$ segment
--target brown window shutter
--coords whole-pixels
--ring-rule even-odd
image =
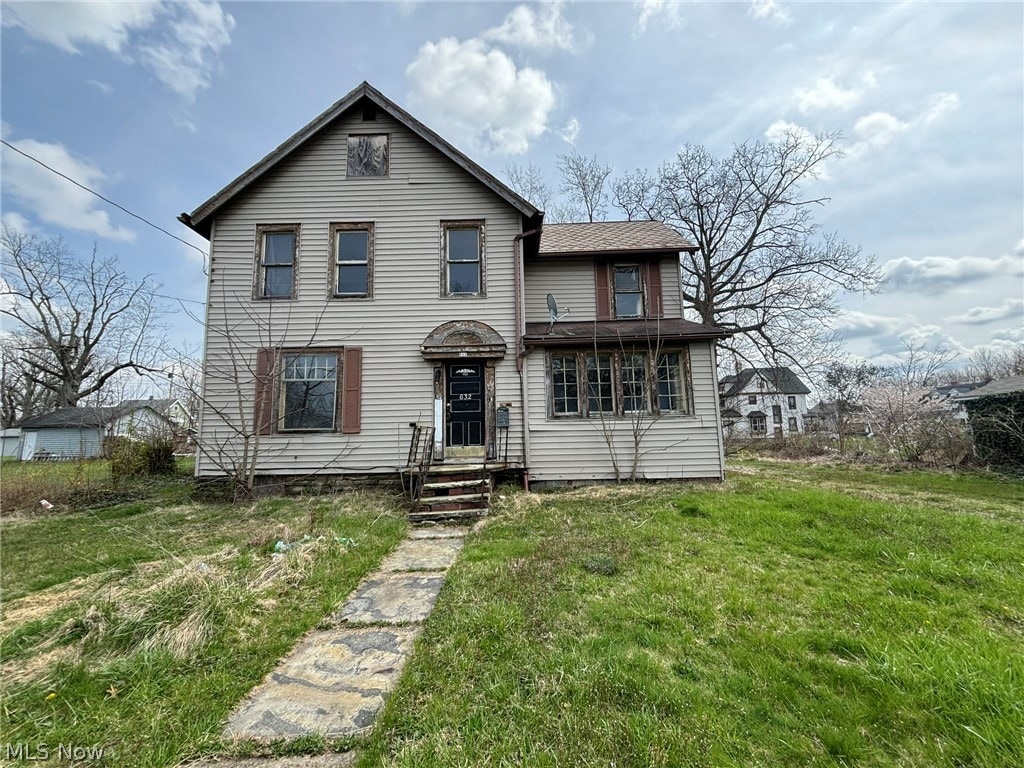
[[[361,373],[362,349],[358,347],[346,347],[344,351],[343,374],[343,393],[341,431],[347,434],[355,434],[360,432],[361,424]]]
[[[651,318],[663,318],[663,303],[660,261],[655,260],[647,263],[644,270],[645,282],[645,291],[647,299],[647,316]]]
[[[273,376],[274,370],[274,349],[261,349],[257,351],[256,372],[256,388],[254,408],[254,423],[257,433],[261,435],[269,435],[272,431],[272,423],[274,384]]]
[[[612,313],[611,284],[609,273],[609,265],[604,262],[597,261],[595,264],[595,280],[596,300],[597,320],[612,320]]]

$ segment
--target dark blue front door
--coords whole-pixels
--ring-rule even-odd
[[[446,364],[447,447],[454,448],[484,446],[484,388],[483,365],[478,361],[459,361]]]

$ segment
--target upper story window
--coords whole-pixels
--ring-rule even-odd
[[[788,406],[789,410],[795,410],[797,406],[796,405],[796,396],[791,395],[787,396]]]
[[[347,153],[347,177],[380,177],[389,175],[389,136],[385,134],[357,134],[348,136]]]
[[[756,405],[757,403],[757,396],[753,394],[751,394],[747,396],[747,400],[749,405]]]
[[[286,299],[295,298],[295,271],[298,235],[299,229],[298,225],[265,225],[257,227],[257,251],[256,258],[257,270],[255,296],[259,298]]]
[[[613,269],[614,311],[616,318],[635,318],[644,316],[644,307],[641,274],[641,268],[639,264],[616,264]]]
[[[343,298],[357,298],[372,297],[373,223],[338,223],[331,225],[331,242],[333,257],[333,296]]]
[[[485,294],[483,277],[484,231],[482,222],[442,222],[443,274],[443,295],[481,296]]]

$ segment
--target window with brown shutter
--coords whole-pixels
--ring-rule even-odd
[[[609,265],[605,262],[597,261],[594,266],[595,271],[596,311],[598,320],[612,320],[612,307],[611,290],[609,272]]]
[[[645,291],[647,299],[647,316],[653,318],[660,318],[664,316],[663,309],[662,283],[660,261],[655,260],[647,263],[643,271],[645,283]]]
[[[256,357],[256,387],[254,407],[254,425],[259,434],[338,431],[349,434],[359,433],[361,425],[361,387],[362,349],[358,347],[334,348],[309,347],[293,349],[260,349]]]

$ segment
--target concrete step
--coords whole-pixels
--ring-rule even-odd
[[[468,494],[462,494],[438,496],[422,496],[418,502],[422,505],[440,504],[453,503],[471,503],[482,502],[485,504],[489,501],[490,493],[470,493]]]
[[[476,478],[478,479],[443,482],[425,482],[422,487],[424,491],[433,490],[442,490],[459,488],[476,487],[482,484],[489,484],[488,478]]]
[[[486,516],[489,510],[483,506],[466,509],[441,511],[421,510],[409,513],[409,520],[412,522],[421,522],[451,520],[466,520],[475,519]]]

